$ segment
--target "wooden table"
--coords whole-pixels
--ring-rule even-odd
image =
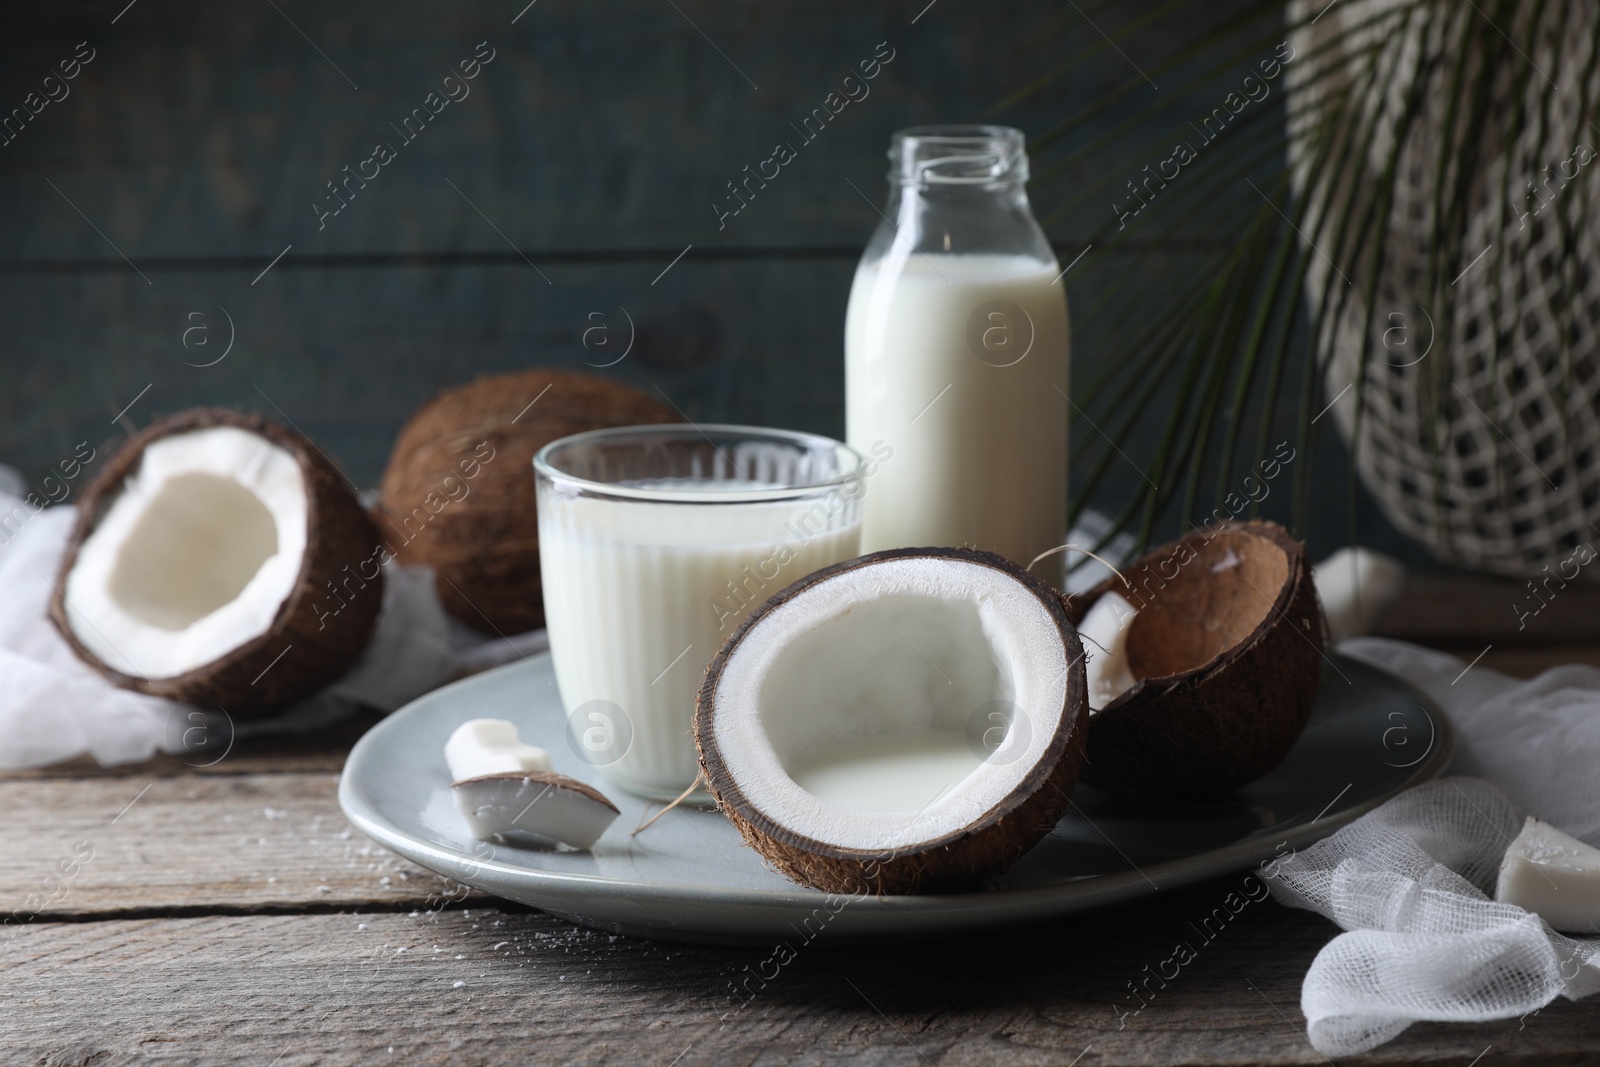
[[[1307,965],[1337,930],[1323,919],[1267,901],[1250,905],[1164,987],[1143,980],[1240,881],[1240,875],[1044,928],[892,946],[829,945],[825,938],[806,948],[743,1008],[732,985],[769,956],[769,948],[716,949],[641,941],[580,928],[538,912],[465,891],[384,851],[348,825],[336,802],[337,776],[349,746],[373,721],[369,717],[310,738],[242,742],[216,766],[197,770],[174,758],[113,770],[73,764],[0,779],[0,902],[14,913],[4,940],[6,1008],[0,1022],[0,1063],[78,1065],[150,1062],[272,1065],[403,1063],[496,1064],[1082,1064],[1242,1064],[1327,1062],[1307,1044],[1298,996]],[[1420,1024],[1358,1062],[1405,1064],[1600,1063],[1600,1002],[1560,1002],[1524,1019],[1478,1025]],[[1486,630],[1455,610],[1456,637],[1476,641]],[[1570,645],[1574,615],[1543,622]],[[1572,596],[1566,612],[1592,611],[1594,598]],[[1390,628],[1422,626],[1409,606]],[[1498,590],[1466,599],[1497,605]]]

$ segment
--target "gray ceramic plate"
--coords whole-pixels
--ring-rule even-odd
[[[956,895],[865,898],[830,896],[797,886],[767,868],[720,814],[680,807],[638,837],[629,836],[645,815],[646,803],[613,788],[567,747],[565,719],[547,654],[489,671],[428,694],[379,723],[353,748],[340,781],[340,802],[347,816],[372,839],[425,867],[490,893],[609,931],[682,941],[735,942],[802,936],[826,924],[830,938],[877,938],[948,933],[1045,919],[1129,900],[1246,868],[1325,836],[1398,792],[1442,773],[1452,749],[1448,724],[1436,705],[1404,682],[1357,661],[1332,653],[1309,727],[1279,769],[1232,797],[1204,805],[1138,807],[1079,786],[1072,810],[1044,841],[986,890]],[[450,793],[442,747],[456,725],[475,717],[506,718],[517,724],[524,740],[547,747],[558,771],[596,784],[623,812],[591,852],[550,851],[474,841],[468,836]]]

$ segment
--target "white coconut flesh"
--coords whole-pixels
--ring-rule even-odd
[[[525,835],[535,838],[535,843],[551,842],[579,849],[591,849],[618,816],[618,810],[602,795],[577,781],[558,774],[539,772],[505,772],[453,782],[451,786],[458,808],[473,835],[482,840],[501,838],[513,843]]]
[[[1043,602],[1013,577],[990,566],[939,557],[893,559],[843,570],[807,588],[759,619],[727,657],[715,687],[714,738],[724,766],[748,805],[794,834],[842,848],[890,851],[936,839],[975,822],[1017,790],[1047,750],[1064,713],[1069,664],[1059,628]]]
[[[1077,627],[1087,652],[1086,676],[1090,712],[1100,711],[1136,684],[1127,653],[1127,637],[1137,610],[1128,600],[1113,591],[1107,591],[1096,600]]]
[[[66,616],[76,638],[99,660],[123,674],[152,679],[172,678],[207,665],[269,630],[281,606],[297,586],[306,545],[308,501],[304,476],[293,454],[261,437],[235,427],[214,427],[173,435],[150,443],[102,520],[81,546],[64,591]]]

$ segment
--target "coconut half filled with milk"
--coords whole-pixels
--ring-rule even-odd
[[[800,883],[833,892],[903,893],[968,888],[1006,868],[1044,836],[1064,812],[1083,757],[1087,712],[1082,648],[1055,590],[1001,556],[963,549],[900,549],[866,555],[813,573],[767,601],[735,633],[709,666],[695,717],[695,738],[710,791],[747,841],[780,870]]]

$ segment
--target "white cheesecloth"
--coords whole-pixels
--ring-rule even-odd
[[[1538,1010],[1561,994],[1575,1000],[1600,990],[1600,934],[1585,940],[1556,933],[1529,911],[1491,899],[1500,862],[1530,814],[1591,844],[1600,844],[1600,669],[1564,665],[1525,682],[1399,641],[1358,637],[1340,644],[1339,650],[1407,679],[1439,702],[1456,731],[1457,745],[1452,771],[1473,777],[1448,777],[1409,790],[1329,837],[1261,871],[1273,896],[1286,905],[1317,911],[1345,929],[1317,955],[1303,983],[1302,1004],[1311,1045],[1327,1056],[1351,1055],[1382,1045],[1418,1020],[1472,1022],[1519,1017]]]

